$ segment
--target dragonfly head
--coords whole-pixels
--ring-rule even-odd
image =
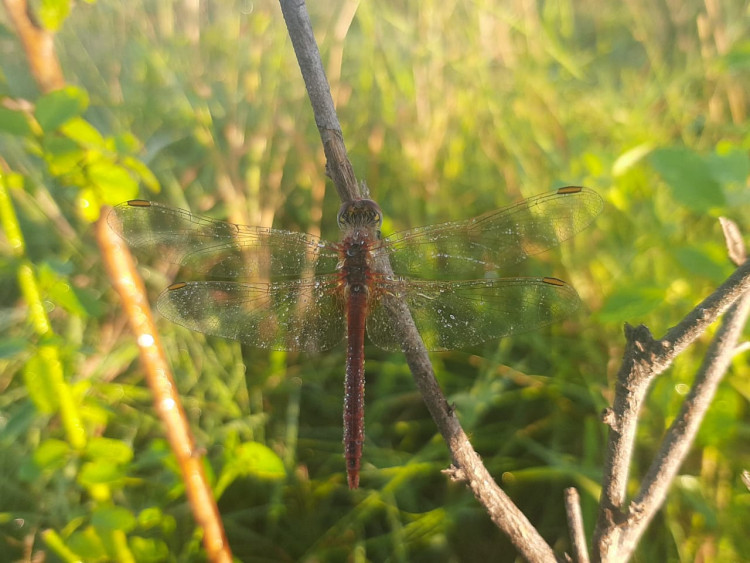
[[[343,203],[336,219],[341,230],[354,229],[373,229],[378,235],[382,224],[382,213],[377,203],[369,199],[361,199]]]

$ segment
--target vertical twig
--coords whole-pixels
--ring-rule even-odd
[[[203,458],[196,450],[181,401],[157,332],[146,295],[145,288],[126,245],[109,227],[103,216],[97,224],[96,235],[109,276],[121,300],[131,328],[136,338],[147,381],[154,397],[157,413],[165,425],[168,440],[178,462],[194,517],[198,525],[203,531],[203,542],[209,561],[225,563],[232,562],[232,555],[224,531],[217,506],[203,468]]]
[[[320,135],[327,161],[326,171],[333,181],[342,202],[361,198],[360,190],[351,164],[348,157],[340,124],[337,117],[323,65],[304,1],[280,0],[282,11],[312,106],[315,119]]]
[[[41,27],[31,18],[26,0],[3,0],[14,27],[22,43],[31,72],[41,91],[45,93],[57,89],[62,88],[65,84],[64,76],[54,49],[54,38],[52,34]]]
[[[564,490],[564,500],[569,529],[573,555],[573,561],[576,563],[589,563],[589,558],[586,543],[584,524],[580,504],[580,497],[576,488],[571,487]]]

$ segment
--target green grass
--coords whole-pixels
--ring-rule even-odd
[[[606,432],[597,415],[609,402],[623,346],[622,324],[646,323],[658,337],[730,274],[717,217],[723,214],[748,227],[750,19],[742,2],[725,2],[714,15],[700,2],[684,2],[676,12],[660,4],[479,2],[361,2],[347,27],[349,3],[314,2],[309,6],[354,168],[386,213],[384,232],[466,217],[571,183],[597,189],[607,204],[594,226],[533,263],[534,272],[570,280],[586,303],[580,314],[557,326],[465,350],[432,355],[441,385],[494,476],[554,547],[568,548],[562,490],[573,484],[581,490],[587,530],[593,525]],[[41,98],[3,11],[0,27],[0,165],[25,244],[19,251],[4,220],[0,256],[0,544],[11,561],[32,550],[65,560],[65,548],[87,560],[112,559],[117,550],[116,530],[126,530],[127,547],[137,560],[201,560],[201,549],[179,476],[137,362],[137,349],[101,264],[90,226],[101,205],[139,196],[245,224],[274,226],[336,238],[336,193],[326,181],[319,138],[278,6],[270,1],[204,4],[195,24],[181,4],[100,2],[76,5],[55,39],[67,81],[79,89]],[[361,490],[346,490],[341,440],[344,346],[320,356],[271,353],[188,332],[163,320],[159,326],[197,440],[222,491],[219,503],[234,555],[243,561],[441,561],[514,560],[515,552],[467,491],[440,473],[450,460],[400,355],[367,346],[367,435]],[[639,561],[737,560],[750,549],[744,526],[749,495],[738,475],[750,465],[747,354],[736,357],[688,460],[636,555]],[[708,342],[707,336],[656,381],[643,416],[631,479],[633,492],[693,376]],[[265,445],[285,464],[286,476],[280,480],[234,462],[254,443]],[[40,337],[18,274],[29,265],[52,331]],[[158,261],[141,264],[153,298],[171,281],[172,269]],[[24,99],[36,105],[36,131],[8,103]],[[60,397],[70,395],[69,416],[79,420],[87,445],[79,449]],[[52,350],[65,381],[38,383],[53,372],[42,352]]]

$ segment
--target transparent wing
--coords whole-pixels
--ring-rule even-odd
[[[332,275],[309,280],[266,283],[244,283],[221,281],[175,283],[160,295],[157,305],[159,312],[168,319],[192,330],[212,335],[235,339],[253,346],[270,349],[313,352],[327,350],[341,341],[345,334],[345,309],[338,276]]]
[[[410,230],[387,237],[379,251],[388,255],[394,273],[424,279],[477,279],[487,277],[488,272],[500,273],[503,268],[556,246],[590,224],[602,210],[603,202],[599,195],[585,188],[567,187],[552,193],[539,195],[502,209],[496,210],[465,221],[441,224]]]
[[[416,325],[428,350],[436,351],[468,347],[486,341],[528,331],[561,320],[577,309],[580,303],[577,293],[571,286],[555,278],[506,278],[502,279],[456,282],[432,282],[397,280],[383,281],[380,289],[404,300],[411,312]],[[388,312],[381,299],[371,302],[367,325],[368,336],[377,346],[390,351],[400,351],[399,331],[393,326],[393,315]]]
[[[184,267],[191,273],[202,273],[214,278],[226,279],[243,278],[270,279],[332,273],[336,270],[338,256],[333,245],[307,234],[233,224],[197,216],[185,211],[142,200],[132,200],[114,207],[108,218],[109,223],[133,248],[142,249]]]

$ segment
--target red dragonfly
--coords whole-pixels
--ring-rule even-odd
[[[374,344],[388,351],[399,351],[403,348],[382,297],[390,294],[407,304],[427,349],[437,351],[464,347],[536,328],[562,319],[578,307],[580,298],[572,287],[557,278],[500,278],[502,269],[559,244],[590,224],[603,208],[601,197],[586,188],[568,186],[471,219],[408,230],[385,238],[381,236],[382,212],[374,200],[362,199],[342,204],[337,219],[343,236],[338,244],[308,234],[221,222],[139,199],[118,205],[109,216],[110,225],[133,247],[158,251],[162,257],[182,266],[185,272],[212,280],[173,283],[158,297],[158,309],[166,318],[195,331],[238,340],[259,348],[317,353],[334,347],[346,336],[348,344],[345,381],[344,446],[349,488],[357,488],[364,435],[364,328]]]

